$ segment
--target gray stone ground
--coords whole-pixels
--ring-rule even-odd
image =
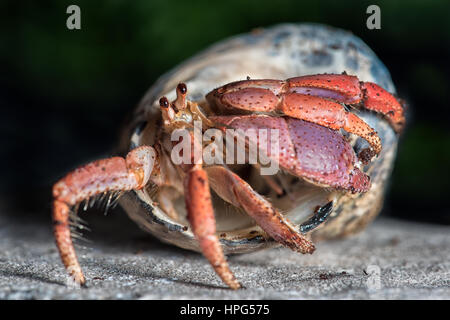
[[[413,223],[383,218],[379,219],[363,233],[350,239],[320,243],[315,254],[306,256],[300,255],[283,248],[230,257],[231,267],[244,286],[244,290],[232,291],[225,288],[201,255],[162,244],[142,232],[119,211],[104,217],[99,215],[89,224],[93,230],[86,235],[92,242],[79,252],[80,260],[88,280],[88,287],[80,289],[66,286],[66,277],[52,238],[50,223],[23,218],[0,217],[0,299],[450,299],[450,227]]]

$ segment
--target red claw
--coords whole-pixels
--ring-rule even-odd
[[[394,96],[375,83],[369,82],[360,82],[357,77],[343,74],[339,75],[334,75],[323,74],[293,78],[287,80],[291,92],[301,93],[319,96],[323,98],[328,98],[346,104],[361,104],[366,109],[374,111],[381,114],[387,118],[396,132],[401,132],[405,122],[403,106]]]
[[[401,104],[389,93],[380,87],[370,82],[360,82],[357,77],[344,74],[323,74],[291,78],[284,81],[266,79],[262,80],[247,80],[230,83],[207,94],[207,101],[214,107],[236,111],[240,110],[250,112],[281,113],[290,117],[316,123],[334,130],[344,129],[365,139],[371,145],[371,150],[365,150],[360,155],[360,160],[367,162],[381,151],[381,140],[375,131],[365,122],[353,113],[346,111],[342,104],[360,106],[381,114],[389,120],[395,131],[399,132],[404,124],[404,113]]]
[[[223,131],[228,127],[245,130],[252,129],[269,129],[268,135],[256,136],[257,141],[249,140],[249,143],[254,143],[284,170],[300,177],[305,178],[315,183],[353,192],[367,192],[370,187],[370,180],[368,176],[355,167],[356,157],[353,149],[344,138],[337,132],[316,124],[288,117],[272,117],[264,115],[248,115],[244,116],[215,116],[210,119],[218,124],[224,124]],[[279,149],[277,154],[271,154],[271,144],[267,138],[274,129],[279,130]],[[238,136],[239,131],[234,131],[238,139],[243,137]]]

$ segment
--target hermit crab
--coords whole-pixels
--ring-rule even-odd
[[[351,34],[324,26],[304,24],[300,25],[282,25],[233,38],[218,44],[188,61],[160,79],[143,99],[123,136],[123,156],[94,161],[69,173],[53,186],[53,217],[56,242],[63,262],[71,277],[79,284],[84,284],[85,280],[72,243],[70,226],[80,202],[88,203],[100,196],[108,198],[108,206],[112,195],[121,192],[120,202],[131,219],[160,239],[187,249],[201,251],[224,283],[234,290],[241,287],[227,263],[225,254],[247,252],[280,244],[300,253],[312,253],[315,249],[313,241],[352,234],[362,229],[380,210],[385,186],[396,151],[397,137],[405,123],[404,109],[401,100],[397,99],[387,71],[369,48]],[[270,175],[262,174],[268,163],[250,162],[252,146],[258,149],[280,169]],[[201,150],[208,149],[232,161],[206,161]],[[214,138],[196,139],[196,134],[205,135],[215,129]],[[241,150],[244,154],[243,161],[236,161],[236,156]],[[246,135],[247,130],[259,133],[255,135]]]

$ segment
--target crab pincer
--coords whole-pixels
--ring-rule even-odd
[[[356,167],[357,159],[354,151],[342,135],[332,130],[317,124],[289,117],[273,117],[265,115],[244,115],[242,116],[215,116],[210,119],[215,121],[218,127],[225,131],[229,128],[245,130],[251,129],[256,130],[270,130],[268,135],[256,135],[256,140],[247,139],[247,144],[255,144],[284,170],[300,178],[305,179],[322,186],[351,191],[352,193],[369,191],[371,178]],[[279,130],[279,149],[272,153],[270,142],[267,138],[271,130]],[[239,130],[233,132],[237,140],[242,138],[239,134]]]
[[[381,150],[381,141],[375,130],[355,114],[345,109],[344,104],[352,107],[361,106],[373,111],[380,113],[390,121],[396,130],[400,130],[404,122],[403,108],[397,100],[389,93],[375,84],[359,82],[357,77],[344,74],[340,75],[333,75],[323,74],[318,75],[298,77],[285,80],[275,80],[269,79],[236,81],[214,90],[207,95],[207,99],[210,104],[220,110],[234,110],[252,112],[261,112],[271,114],[279,113],[294,118],[309,121],[334,130],[343,129],[364,139],[370,144],[371,149],[362,151],[358,156],[364,163],[368,163],[372,157],[379,154]]]

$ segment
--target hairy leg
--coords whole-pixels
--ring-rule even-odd
[[[81,202],[97,195],[113,191],[128,191],[134,189],[140,189],[144,187],[149,179],[152,172],[156,154],[153,148],[148,146],[143,146],[130,151],[125,159],[120,157],[116,157],[95,161],[79,168],[68,174],[53,186],[53,213],[54,233],[56,242],[62,261],[70,275],[76,283],[81,285],[85,283],[85,279],[78,261],[72,241],[70,229],[70,222],[69,215],[72,207]]]

